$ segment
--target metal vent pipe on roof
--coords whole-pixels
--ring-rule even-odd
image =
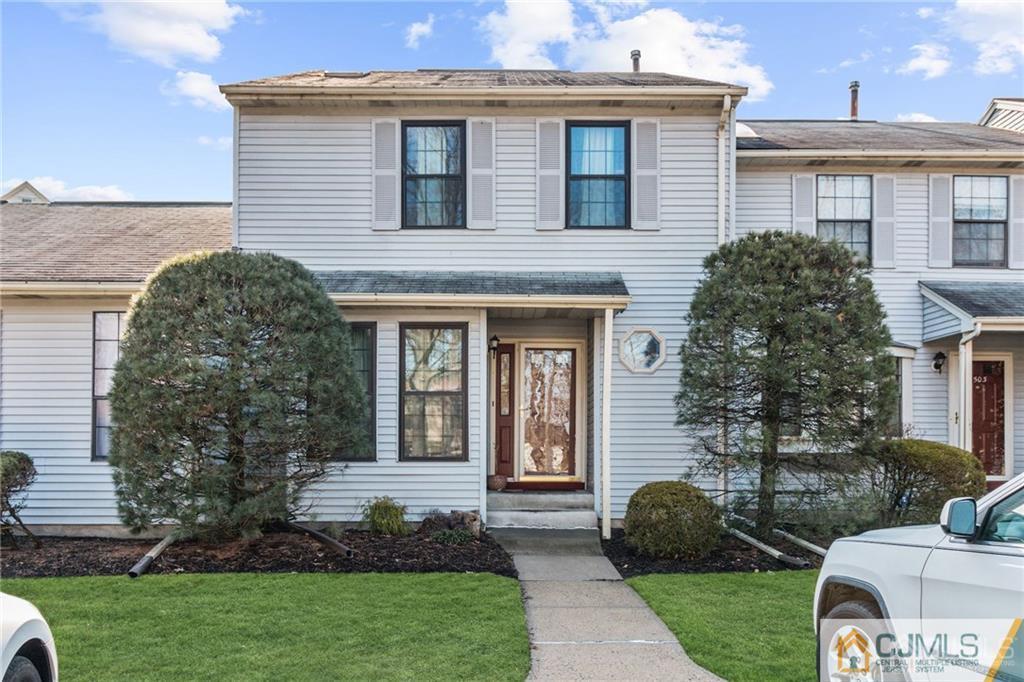
[[[640,60],[641,54],[640,50],[631,50],[630,56],[632,61],[632,68],[633,72],[640,72]]]
[[[858,100],[859,96],[859,89],[860,85],[859,81],[854,80],[849,84],[850,94],[850,119],[855,121],[858,120],[858,116],[859,104]]]

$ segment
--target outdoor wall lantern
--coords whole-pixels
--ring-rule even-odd
[[[496,357],[498,349],[500,343],[500,339],[496,334],[489,338],[488,347],[492,358]]]
[[[932,366],[935,371],[941,374],[944,365],[946,361],[947,357],[944,353],[940,351],[935,354],[933,358]]]

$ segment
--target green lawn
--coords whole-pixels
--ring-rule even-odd
[[[519,586],[515,580],[487,574],[190,574],[145,576],[135,581],[124,577],[3,579],[2,590],[36,603],[50,624],[57,644],[62,680],[297,680],[318,679],[403,680],[524,680],[529,668],[529,648]]]
[[[815,640],[812,624],[812,603],[817,571],[793,571],[774,573],[674,574],[641,576],[628,581],[668,625],[693,660],[730,682],[760,682],[764,680],[811,681],[815,680]]]

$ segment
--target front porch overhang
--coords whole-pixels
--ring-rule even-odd
[[[922,341],[927,342],[964,334],[979,334],[983,331],[994,332],[1024,332],[1024,282],[935,281],[921,281],[919,285],[923,300],[923,324]]]
[[[620,274],[616,272],[533,272],[453,271],[339,271],[316,273],[331,299],[341,306],[382,307],[422,307],[447,308],[549,309],[593,315],[606,309],[617,311],[625,309],[632,299]]]

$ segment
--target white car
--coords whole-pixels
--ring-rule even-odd
[[[58,682],[58,665],[54,641],[48,625],[38,610],[30,602],[0,592],[0,645],[2,649],[0,668],[4,671],[3,682]]]
[[[819,679],[861,679],[835,673],[827,649],[835,640],[835,620],[875,620],[894,629],[929,631],[929,623],[961,624],[965,627],[997,626],[1002,618],[1012,627],[1024,614],[1024,473],[979,499],[959,498],[947,502],[937,525],[903,527],[872,531],[835,541],[827,553],[817,583],[814,601],[814,621],[819,645]],[[998,679],[1024,679],[1024,664],[1018,651],[1017,664],[1007,663]],[[923,675],[903,675],[915,679],[942,679],[933,672]],[[875,674],[874,678],[894,679],[898,677]],[[823,654],[829,661],[827,671],[823,666]]]

